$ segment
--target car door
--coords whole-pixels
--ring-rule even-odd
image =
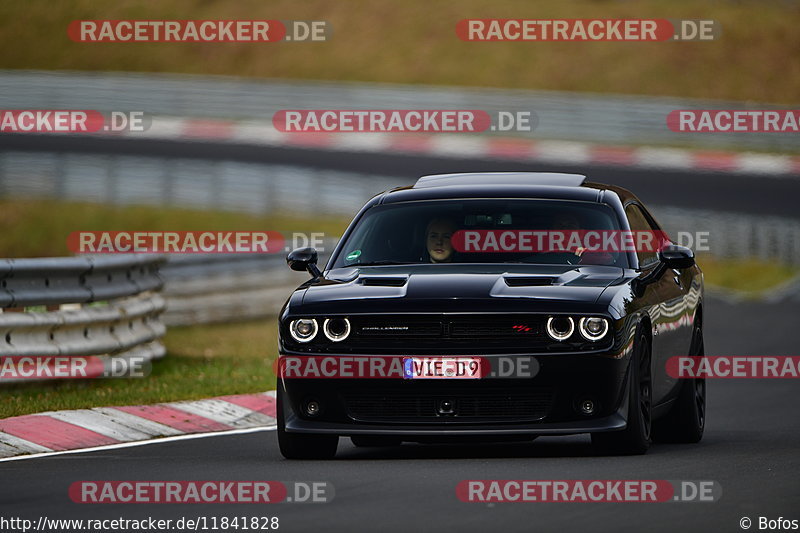
[[[666,364],[669,357],[687,354],[688,347],[685,340],[690,339],[691,331],[685,327],[686,298],[688,290],[679,271],[666,269],[660,277],[649,286],[653,293],[650,315],[652,322],[652,370],[653,402],[657,404],[665,400],[677,385],[677,381],[666,374]],[[625,210],[632,231],[661,232],[660,227],[640,204],[633,202],[626,205]],[[648,270],[657,266],[659,262],[657,250],[653,249],[637,250],[640,269]]]

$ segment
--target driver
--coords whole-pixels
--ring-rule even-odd
[[[441,263],[452,262],[454,251],[451,241],[451,237],[457,228],[456,224],[450,219],[442,218],[434,218],[429,223],[426,230],[426,241],[428,254],[432,263]]]
[[[580,246],[568,252],[572,257],[567,261],[571,264],[590,265],[609,265],[614,264],[614,257],[609,253],[602,251],[590,251]],[[553,230],[566,232],[581,231],[581,225],[577,217],[568,213],[559,213],[553,222]]]

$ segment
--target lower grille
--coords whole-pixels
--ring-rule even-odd
[[[506,422],[519,421],[534,421],[542,419],[548,414],[552,404],[553,393],[549,390],[530,391],[507,393],[499,392],[495,393],[425,394],[416,393],[400,394],[352,394],[343,397],[348,416],[357,421],[416,422],[434,422],[438,423],[457,422],[498,421]]]

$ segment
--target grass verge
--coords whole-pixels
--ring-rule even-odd
[[[340,236],[349,222],[345,219],[315,215],[313,219],[285,213],[258,215],[236,212],[168,207],[140,206],[111,206],[99,204],[16,198],[12,199],[0,199],[0,228],[6,228],[0,235],[0,257],[10,258],[62,256],[71,254],[67,247],[67,238],[71,232],[80,231],[245,231],[324,232],[326,236]]]
[[[791,60],[800,48],[800,33],[796,29],[800,4],[788,1],[651,0],[627,1],[575,0],[571,1],[479,0],[442,1],[414,0],[399,2],[392,0],[305,0],[211,2],[204,0],[120,1],[99,3],[93,0],[0,2],[0,48],[11,52],[0,56],[0,68],[123,71],[302,79],[359,81],[679,96],[793,104],[798,101],[800,62]],[[455,33],[456,22],[468,18],[587,19],[628,18],[715,19],[721,27],[721,36],[715,41],[675,42],[462,42]],[[99,20],[143,19],[155,20],[196,19],[234,19],[325,20],[333,30],[329,41],[314,43],[80,43],[69,40],[66,29],[72,20]]]
[[[779,286],[800,275],[800,269],[783,264],[756,259],[722,259],[704,255],[697,257],[697,261],[704,273],[707,288],[719,288],[735,291],[745,296],[754,298]]]
[[[17,384],[0,386],[0,418],[52,410],[154,403],[196,399],[214,396],[266,391],[276,386],[272,365],[277,355],[277,325],[273,318],[242,323],[170,328],[165,338],[168,356],[154,364],[152,375],[145,379],[113,379]],[[332,235],[341,234],[347,221],[335,219],[301,219],[285,215],[265,216],[183,209],[144,207],[121,207],[28,200],[24,201],[0,201],[0,226],[9,229],[0,233],[0,256],[11,257],[53,256],[66,254],[66,236],[72,230],[120,230],[267,229],[283,231],[325,231]],[[800,274],[797,268],[752,259],[740,260],[723,260],[700,255],[698,259],[708,285],[739,291],[754,295],[779,285]]]
[[[272,365],[277,356],[277,326],[275,318],[236,324],[225,324],[170,328],[165,340],[168,354],[164,359],[155,362],[151,376],[139,379],[106,379],[12,384],[0,386],[0,418],[53,410],[86,408],[102,406],[151,404],[161,402],[197,399],[214,396],[260,392],[275,388],[275,378]]]

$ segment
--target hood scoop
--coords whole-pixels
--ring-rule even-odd
[[[504,280],[507,286],[512,287],[529,287],[550,286],[559,278],[541,276],[505,276]]]
[[[408,280],[408,276],[363,276],[359,278],[359,283],[365,286],[397,287],[404,287]]]

